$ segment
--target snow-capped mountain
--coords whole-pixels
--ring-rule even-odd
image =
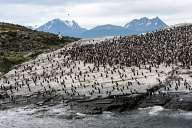
[[[109,25],[104,25],[98,26],[90,30],[84,32],[82,36],[83,37],[97,37],[114,36],[123,35],[140,34],[146,32],[150,32],[163,28],[167,26],[162,20],[157,17],[152,19],[149,19],[145,17],[144,17],[140,19],[135,19],[128,23],[123,27],[122,26],[118,26],[107,24]]]
[[[59,34],[59,33],[66,36],[77,36],[81,33],[87,30],[83,28],[82,28],[74,21],[67,21],[69,20],[63,21],[59,19],[54,19],[41,26],[36,30],[42,31],[49,32],[57,34]]]
[[[135,19],[125,25],[124,27],[131,31],[134,31],[138,33],[148,32],[155,31],[155,30],[163,28],[167,26],[162,20],[158,17],[151,19],[146,18],[148,17],[144,17],[140,19]]]
[[[86,29],[81,27],[74,21],[67,21],[69,20],[63,21],[59,19],[55,19],[39,27],[37,30],[42,31],[49,32],[57,34],[59,34],[59,33],[65,36],[69,36],[85,38],[93,38],[97,37],[114,36],[125,35],[138,34],[142,34],[140,33],[155,31],[155,30],[167,27],[167,26],[161,19],[157,17],[152,19],[148,19],[147,17],[144,17],[140,19],[135,19],[123,26],[109,25],[111,24],[96,26],[96,27],[89,30]]]

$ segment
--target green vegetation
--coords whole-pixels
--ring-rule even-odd
[[[40,54],[44,52],[46,52],[50,50],[55,50],[62,47],[67,44],[76,41],[80,39],[69,37],[65,37],[59,38],[57,35],[49,33],[41,32],[29,29],[25,27],[17,25],[5,23],[0,23],[0,72],[5,73],[9,71],[14,66],[22,63],[36,57]]]

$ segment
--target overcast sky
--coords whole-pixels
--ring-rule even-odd
[[[181,23],[192,23],[192,0],[0,0],[0,21],[15,23],[25,25],[39,25],[44,23],[50,20],[55,18],[59,18],[63,20],[74,20],[84,27],[89,28],[93,27],[97,25],[106,24],[123,25],[135,18],[140,18],[145,16],[150,18],[158,16],[166,23],[170,25]]]

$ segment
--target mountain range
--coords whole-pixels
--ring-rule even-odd
[[[64,21],[60,19],[54,19],[37,28],[38,31],[50,32],[51,33],[60,34],[66,36],[70,36],[84,38],[94,38],[110,36],[129,35],[145,33],[146,32],[151,32],[168,26],[158,17],[150,19],[146,17],[142,17],[144,18],[136,19],[135,19],[128,23],[123,26],[118,26],[109,24],[97,26],[93,28],[88,30],[88,29],[81,27],[78,23],[74,21],[70,21],[66,20]]]

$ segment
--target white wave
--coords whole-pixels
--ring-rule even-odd
[[[160,112],[164,110],[165,109],[161,106],[152,106],[154,107],[140,108],[139,109],[139,110],[147,112],[149,115],[156,115]]]
[[[77,112],[76,115],[84,117],[87,115],[82,113]]]
[[[103,114],[112,114],[112,112],[108,111],[103,111]]]
[[[153,107],[152,107],[149,113],[151,115],[156,115],[160,112],[164,110],[165,109],[161,106],[155,106]]]

